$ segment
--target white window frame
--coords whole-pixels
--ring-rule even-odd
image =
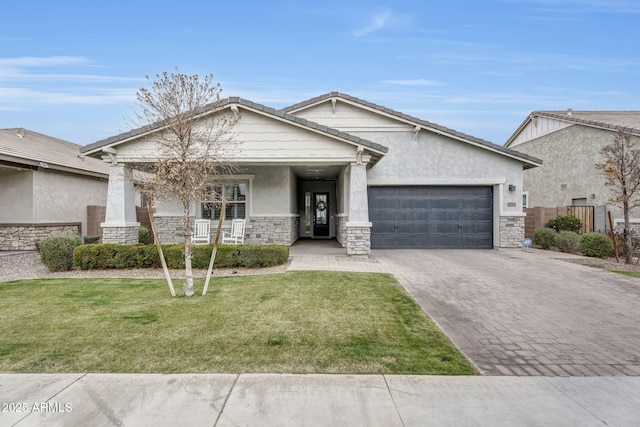
[[[231,202],[234,203],[245,203],[245,221],[248,222],[252,214],[253,188],[253,183],[254,175],[234,175],[226,179],[221,181],[216,185],[224,186],[234,184],[242,184],[246,185],[246,191],[245,200],[242,202]],[[202,208],[204,201],[200,200],[198,204],[198,218],[202,218],[203,213]],[[212,216],[211,221],[217,221],[218,219],[214,217],[214,212],[212,209]],[[232,218],[225,218],[225,223],[231,223]]]

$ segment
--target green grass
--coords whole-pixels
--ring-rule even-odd
[[[609,270],[612,272],[624,275],[635,278],[640,278],[640,272],[627,271],[613,270]]]
[[[77,372],[242,373],[249,372],[278,373],[372,373],[468,375],[476,373],[473,367],[391,275],[364,273],[312,272],[290,272],[286,274],[214,278],[205,297],[170,297],[165,281],[124,279],[45,279],[0,283],[0,372],[39,372],[44,373]],[[196,292],[201,291],[203,284],[202,280],[196,282]]]

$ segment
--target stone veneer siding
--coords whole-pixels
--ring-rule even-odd
[[[53,236],[67,234],[80,235],[81,223],[72,223],[70,224],[4,224],[0,225],[0,250],[14,251],[31,250],[35,250],[37,242]]]
[[[113,227],[110,226],[102,228],[103,232],[102,237],[102,243],[129,244],[137,244],[139,239],[138,234],[139,226]]]
[[[299,238],[299,216],[288,217],[252,216],[245,230],[245,243],[256,244],[277,244],[290,246]]]
[[[525,216],[500,216],[499,233],[500,240],[499,245],[502,248],[512,248],[521,247],[525,232]]]
[[[299,217],[264,217],[254,216],[247,222],[245,230],[245,243],[250,244],[277,244],[289,246],[298,239]],[[155,218],[155,225],[158,236],[161,243],[183,243],[182,231],[183,227],[181,217],[160,216]],[[211,220],[211,236],[213,241],[215,235],[217,224],[217,220]]]
[[[156,230],[160,243],[164,244],[177,243],[184,243],[183,234],[182,216],[157,216],[154,218]]]
[[[336,239],[341,246],[344,247],[346,246],[346,223],[349,217],[345,214],[336,214],[335,217]]]
[[[370,254],[371,238],[371,231],[369,226],[346,226],[346,247],[348,255],[367,256]]]

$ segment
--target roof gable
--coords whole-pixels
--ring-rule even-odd
[[[387,152],[388,148],[382,145],[302,118],[250,101],[237,97],[231,97],[206,106],[197,116],[201,117],[228,109],[233,112],[240,114],[239,109],[245,109],[277,121],[309,131],[356,146],[362,146],[369,151],[372,156],[372,166]],[[107,147],[115,147],[121,144],[150,135],[166,128],[161,122],[151,125],[142,127],[93,143],[82,148],[81,152],[91,155],[97,155]]]
[[[541,165],[542,161],[536,158],[504,147],[479,138],[474,137],[437,124],[411,116],[389,108],[357,98],[353,96],[339,92],[331,92],[293,105],[280,110],[285,113],[295,114],[307,109],[312,108],[327,102],[334,104],[338,102],[344,102],[405,124],[412,126],[415,131],[425,130],[482,148],[487,149],[501,155],[513,158],[522,162],[525,168],[535,167]]]
[[[0,160],[32,167],[38,167],[65,171],[73,173],[102,177],[108,177],[108,166],[101,161],[81,155],[80,150],[80,145],[21,128],[13,128],[11,129],[0,129]]]
[[[519,144],[569,126],[574,125],[578,125],[613,131],[625,131],[636,135],[640,135],[640,111],[574,111],[570,109],[565,111],[533,111],[521,124],[506,142],[504,147],[516,146]],[[547,126],[534,132],[530,130],[531,126],[538,128],[537,119],[541,119],[554,124],[551,126]]]

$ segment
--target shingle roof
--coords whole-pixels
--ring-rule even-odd
[[[8,162],[32,166],[42,166],[41,161],[49,168],[63,170],[76,173],[107,177],[109,172],[108,165],[99,160],[80,155],[80,145],[21,128],[11,128],[9,129],[0,129],[0,159]]]
[[[397,111],[341,92],[330,92],[290,106],[282,109],[283,112],[289,113],[336,98],[345,100],[394,117],[398,119],[430,130],[437,133],[450,136],[459,140],[479,145],[504,154],[524,160],[528,163],[539,165],[543,161],[534,157],[470,135],[418,118]]]
[[[207,114],[214,111],[226,108],[232,105],[239,105],[251,110],[258,111],[264,114],[323,133],[335,137],[360,145],[364,146],[381,153],[386,153],[389,149],[384,146],[350,134],[289,114],[281,110],[277,110],[239,97],[230,97],[217,103],[209,104],[203,108],[199,115]],[[151,132],[159,130],[163,128],[164,124],[160,122],[152,125],[142,127],[101,140],[81,148],[81,152],[86,153],[108,145],[127,140]]]

